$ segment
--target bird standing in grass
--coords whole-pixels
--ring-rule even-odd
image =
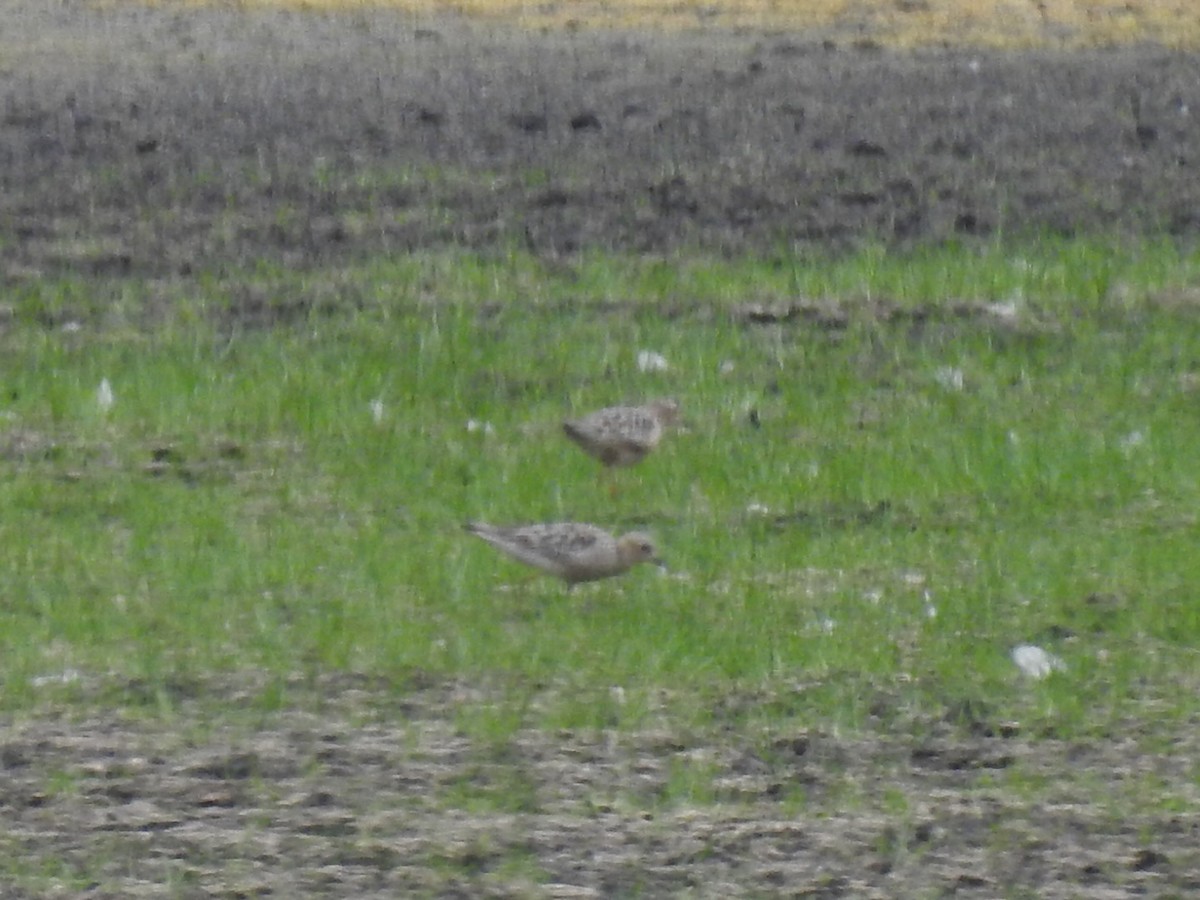
[[[679,419],[679,406],[674,400],[662,399],[638,406],[620,406],[605,408],[578,419],[564,421],[563,426],[565,434],[588,454],[601,462],[606,469],[631,466],[641,461],[658,446],[667,428]]]
[[[582,523],[555,523],[518,526],[498,526],[473,521],[464,526],[468,532],[479,537],[497,549],[519,561],[562,579],[569,587],[578,583],[598,580],[622,574],[639,563],[648,562],[664,567],[652,539],[645,534],[633,532],[616,537],[596,526]]]

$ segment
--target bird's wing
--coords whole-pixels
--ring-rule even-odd
[[[532,554],[537,554],[548,560],[568,562],[581,554],[589,552],[608,535],[593,526],[578,524],[567,526],[532,526],[518,531],[514,536],[517,541]]]

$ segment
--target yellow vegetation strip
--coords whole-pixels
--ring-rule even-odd
[[[532,29],[651,28],[663,29],[746,28],[818,33],[838,38],[868,40],[892,46],[965,45],[1008,47],[1052,46],[1077,47],[1151,42],[1178,48],[1200,47],[1200,0],[714,0],[546,0],[537,3],[512,0],[457,0],[448,3],[429,0],[238,0],[238,8],[273,7],[322,10],[346,10],[389,7],[426,15],[455,15],[507,23]]]

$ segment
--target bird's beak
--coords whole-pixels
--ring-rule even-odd
[[[663,574],[669,572],[669,568],[665,560],[659,556],[650,560]]]

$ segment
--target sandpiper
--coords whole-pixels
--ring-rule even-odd
[[[598,460],[607,468],[631,466],[641,461],[659,444],[667,427],[677,421],[679,414],[678,404],[674,400],[664,399],[637,406],[618,406],[605,408],[578,419],[564,421],[564,433],[587,453]]]
[[[570,586],[578,583],[598,580],[622,574],[641,562],[652,562],[664,568],[652,538],[642,533],[632,532],[617,537],[592,524],[567,522],[514,526],[498,526],[474,521],[464,526],[467,531],[481,538],[499,550],[520,561],[562,579]]]

